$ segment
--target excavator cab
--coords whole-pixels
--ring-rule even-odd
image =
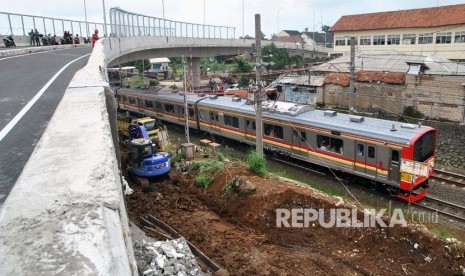
[[[153,150],[151,141],[143,138],[139,138],[141,139],[133,139],[131,142],[131,147],[130,145],[131,150],[130,159],[131,163],[140,163],[144,161],[145,159],[150,158],[153,156]]]

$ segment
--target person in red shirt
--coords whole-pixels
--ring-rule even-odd
[[[95,28],[94,34],[92,36],[92,47],[94,47],[95,42],[99,39],[98,32],[97,28],[96,30]]]

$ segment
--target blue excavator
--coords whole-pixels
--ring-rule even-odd
[[[129,164],[131,168],[131,172],[136,176],[136,181],[143,186],[148,186],[149,182],[149,178],[162,175],[168,172],[171,168],[170,161],[170,155],[166,152],[157,152],[144,126],[135,124],[129,126],[129,136],[127,158]]]

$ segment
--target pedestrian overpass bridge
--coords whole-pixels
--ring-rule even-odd
[[[197,76],[199,58],[216,55],[231,55],[250,50],[252,41],[231,38],[183,37],[165,35],[134,35],[127,33],[119,36],[114,35],[97,41],[87,65],[76,73],[69,85],[47,128],[16,183],[0,210],[0,274],[11,275],[61,274],[72,275],[138,275],[132,245],[122,190],[122,182],[119,165],[114,98],[107,81],[106,68],[133,60],[169,56],[184,56],[193,59],[193,76]],[[122,18],[130,18],[127,13],[115,12],[112,17],[120,17],[122,24],[113,24],[113,31],[130,30]],[[11,50],[13,54],[33,52],[43,48],[38,47]],[[151,27],[160,32],[161,22]],[[183,26],[189,33],[193,28]],[[2,51],[2,55],[8,55],[7,51]]]

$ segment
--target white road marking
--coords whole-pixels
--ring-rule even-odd
[[[70,48],[62,48],[60,49],[53,49],[41,51],[30,53],[24,54],[20,54],[12,56],[1,58],[0,57],[0,61],[3,60],[14,58],[22,57],[32,55],[39,54],[48,53],[56,51],[60,51],[72,49]]]
[[[35,103],[55,80],[67,67],[78,60],[90,55],[90,53],[73,60],[60,69],[42,88],[28,103],[0,132],[0,141],[2,141],[4,137],[8,134],[19,121]]]

